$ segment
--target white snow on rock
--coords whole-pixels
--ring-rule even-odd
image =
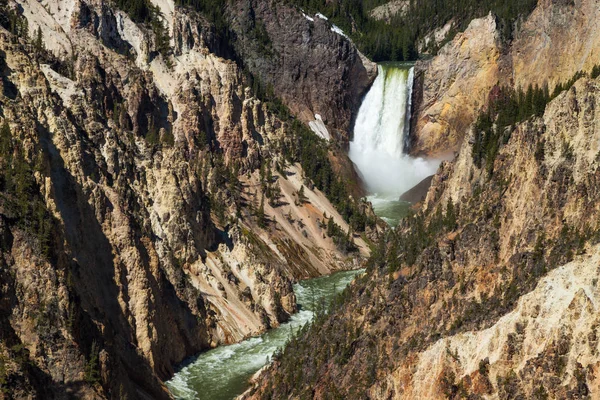
[[[315,120],[310,122],[309,121],[309,126],[313,132],[322,138],[329,141],[331,138],[330,134],[323,120],[322,119],[321,115],[317,114],[315,114]]]
[[[314,18],[313,18],[309,16],[303,12],[302,11],[302,15],[308,20],[312,22],[314,22]]]
[[[328,21],[328,18],[324,15],[320,13],[316,13],[316,15],[317,17],[322,19],[326,21]]]
[[[331,31],[336,33],[346,38],[347,38],[347,36],[343,31],[343,30],[339,28],[339,27],[334,24],[332,24]]]

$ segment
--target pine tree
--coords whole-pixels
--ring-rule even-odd
[[[266,219],[264,207],[264,193],[261,197],[261,200],[260,205],[257,211],[256,216],[258,221],[258,225],[263,229],[266,225]]]
[[[11,132],[10,127],[6,121],[0,128],[0,157],[7,159],[11,156],[12,147],[11,144]]]
[[[336,227],[334,222],[333,217],[328,220],[327,229],[327,236],[331,237],[334,236],[334,235],[336,231]]]
[[[96,341],[93,341],[91,349],[89,359],[85,367],[85,379],[88,383],[92,384],[96,384],[100,382],[100,377],[98,369],[98,350]]]
[[[40,26],[36,31],[35,37],[33,42],[34,48],[36,52],[38,55],[44,52],[45,52],[45,47],[43,39],[43,35]]]
[[[307,198],[305,195],[304,187],[303,184],[297,193],[298,199],[299,204],[301,205],[307,202],[308,199]]]
[[[446,213],[444,221],[444,224],[447,229],[452,231],[456,228],[457,220],[457,218],[454,205],[452,201],[452,198],[449,198],[448,201],[446,209]]]

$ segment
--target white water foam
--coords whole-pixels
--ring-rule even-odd
[[[242,393],[248,386],[247,381],[255,372],[268,363],[273,354],[286,343],[292,333],[296,331],[313,319],[315,306],[323,299],[327,305],[331,298],[349,284],[359,271],[349,271],[335,274],[331,276],[313,279],[294,285],[294,291],[301,309],[291,317],[290,321],[258,337],[251,338],[239,343],[228,346],[219,347],[201,354],[178,372],[171,380],[166,383],[172,394],[178,400],[229,400]]]
[[[434,174],[439,164],[439,160],[431,160],[410,157],[404,152],[410,131],[411,102],[414,76],[414,68],[394,65],[378,65],[378,77],[365,97],[359,111],[355,124],[353,140],[350,144],[349,157],[354,163],[367,189],[371,194],[370,198],[377,212],[377,205],[398,201],[399,196],[413,187],[430,175]]]
[[[349,156],[355,164],[369,191],[380,196],[398,196],[413,187],[426,177],[433,174],[439,165],[439,161],[410,157],[404,153],[405,143],[409,132],[413,76],[415,69],[411,69],[379,65],[378,70],[379,74],[361,105],[354,128],[354,139],[350,144]]]

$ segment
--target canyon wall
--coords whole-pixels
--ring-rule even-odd
[[[273,91],[293,113],[306,123],[321,119],[332,135],[347,142],[353,118],[356,114],[363,96],[375,78],[377,71],[376,65],[363,56],[346,36],[322,16],[304,14],[296,8],[274,0],[239,0],[228,6],[233,29],[237,37],[236,47],[243,58],[245,66],[258,77],[263,85]]]
[[[0,26],[0,113],[2,129],[0,196],[0,382],[2,386],[0,398],[170,398],[162,380],[170,377],[176,364],[201,350],[253,336],[286,320],[297,308],[291,284],[297,280],[357,266],[369,250],[358,235],[354,240],[358,252],[347,254],[325,235],[325,214],[348,233],[349,226],[322,192],[312,186],[299,164],[288,163],[283,150],[295,140],[294,128],[256,97],[237,62],[217,56],[228,51],[210,24],[198,14],[166,2],[157,3],[169,31],[170,52],[161,55],[158,37],[147,24],[135,24],[126,13],[94,1],[20,1],[6,5],[4,11],[20,9],[28,24],[31,39]],[[350,43],[334,42],[354,56],[356,51]],[[350,58],[348,71],[359,65]],[[304,202],[297,196],[303,186]],[[266,199],[265,190],[276,191]]]
[[[551,93],[557,84],[566,83],[578,72],[590,72],[594,65],[600,64],[600,36],[597,26],[598,1],[594,0],[577,0],[572,2],[545,0],[540,0],[534,11],[526,19],[517,21],[512,38],[503,38],[493,15],[473,21],[468,28],[443,47],[431,60],[417,62],[417,83],[414,100],[412,154],[442,157],[457,151],[471,124],[487,103],[489,92],[496,84],[505,85],[526,90],[529,85],[543,87],[547,85]]]
[[[460,33],[449,43],[440,49],[438,55],[429,60],[416,62],[416,81],[412,121],[411,153],[418,155],[427,155],[440,156],[458,149],[466,131],[478,114],[479,110],[487,103],[488,94],[492,87],[503,80],[502,46],[495,18],[491,15],[485,18],[472,21],[464,33]]]

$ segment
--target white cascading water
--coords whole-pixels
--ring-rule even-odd
[[[376,210],[389,202],[397,202],[400,195],[406,192],[427,177],[435,173],[440,161],[411,157],[404,153],[405,143],[409,134],[412,91],[414,68],[394,65],[378,65],[378,76],[363,101],[355,123],[354,138],[350,145],[349,156],[356,166],[368,190],[371,194],[370,198]]]

